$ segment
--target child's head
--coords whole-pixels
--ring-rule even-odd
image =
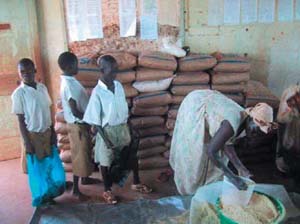
[[[35,75],[36,71],[35,66],[32,60],[28,58],[24,58],[20,60],[18,64],[18,70],[19,76],[22,80],[23,82],[27,84],[31,84],[35,82]]]
[[[107,81],[113,81],[116,77],[116,73],[118,70],[118,66],[116,61],[112,56],[106,55],[100,58],[98,62],[100,69],[100,70],[103,75],[104,80]]]
[[[76,75],[78,71],[78,60],[75,54],[74,54],[70,52],[65,52],[59,55],[58,62],[59,66],[64,73],[68,75]]]

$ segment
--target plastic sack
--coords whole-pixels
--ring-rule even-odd
[[[164,39],[163,37],[161,51],[165,53],[167,53],[177,57],[182,57],[186,56],[186,52],[181,48],[178,46],[178,42],[176,43],[173,42],[170,37],[165,37]]]
[[[151,92],[167,90],[169,87],[173,79],[174,78],[166,78],[168,79],[164,79],[155,81],[143,81],[139,82],[139,81],[133,83],[133,87],[139,91],[140,92]]]
[[[64,192],[65,188],[65,180],[66,182],[65,173],[62,164],[62,162],[59,157],[57,148],[53,146],[52,149],[52,155],[45,158],[41,160],[38,159],[36,155],[26,154],[27,161],[29,184],[32,196],[32,206],[39,206],[43,204],[46,200],[52,199],[60,195]]]

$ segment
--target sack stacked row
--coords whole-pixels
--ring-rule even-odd
[[[250,65],[249,61],[245,58],[240,56],[219,54],[214,56],[216,56],[218,62],[211,72],[210,71],[211,77],[211,89],[219,91],[239,104],[243,106],[245,105],[245,94],[247,90],[247,83],[250,79]]]
[[[62,104],[60,100],[59,100],[56,105],[56,111],[57,111],[55,115],[55,131],[57,135],[58,146],[60,153],[60,157],[63,163],[63,166],[66,172],[72,172],[72,165],[71,154],[70,143],[68,135],[68,130],[66,122],[64,118],[64,116],[62,108]]]
[[[138,62],[138,66],[136,76],[136,80],[133,84],[133,86],[140,94],[134,98],[132,103],[130,123],[131,127],[135,130],[140,138],[138,153],[139,163],[140,169],[153,169],[157,168],[168,167],[169,165],[168,159],[164,158],[162,154],[169,150],[169,148],[166,144],[168,131],[165,123],[170,104],[172,103],[172,97],[168,90],[173,79],[173,74],[177,67],[177,60],[172,56],[156,52],[146,52],[139,55]]]

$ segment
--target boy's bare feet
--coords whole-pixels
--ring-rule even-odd
[[[116,198],[111,191],[107,191],[103,192],[103,195],[102,195],[104,199],[107,204],[113,204],[113,205],[118,203],[117,199]]]

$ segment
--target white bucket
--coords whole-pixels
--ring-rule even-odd
[[[221,197],[223,205],[234,205],[247,206],[250,200],[254,190],[255,186],[255,182],[250,179],[242,177],[241,178],[245,181],[248,186],[247,190],[243,191],[244,190],[239,190],[234,184],[233,185],[225,175],[224,178],[222,186],[222,193]]]

